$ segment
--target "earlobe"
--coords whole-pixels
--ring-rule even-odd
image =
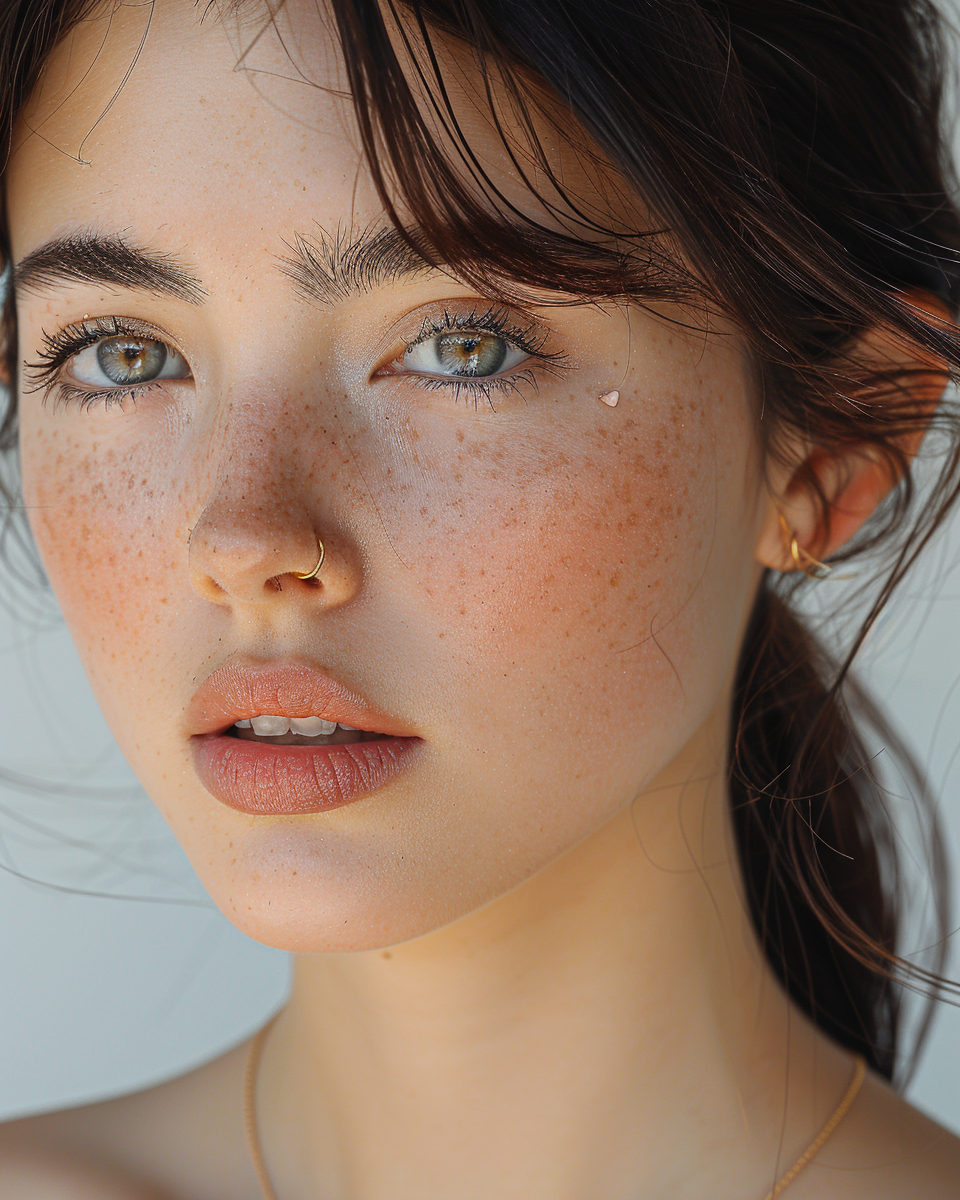
[[[796,504],[788,504],[785,512],[781,502],[768,494],[767,508],[755,552],[756,559],[762,566],[784,573],[805,569],[805,564],[809,564],[814,570],[821,568],[828,572],[830,568],[805,548],[811,539],[805,527],[809,524],[809,513],[799,512]]]
[[[823,579],[832,572],[832,567],[820,561],[799,546],[799,540],[796,531],[791,529],[782,511],[779,516],[782,537],[789,550],[794,569],[800,570],[811,578]]]
[[[757,544],[756,558],[763,565],[782,572],[800,570],[814,578],[822,578],[829,569],[828,558],[852,538],[899,480],[892,463],[873,446],[861,445],[832,453],[818,449],[807,456],[780,496],[768,495],[768,508]]]

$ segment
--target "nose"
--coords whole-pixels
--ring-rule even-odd
[[[305,494],[295,485],[292,473],[279,470],[266,457],[258,456],[244,467],[234,459],[229,474],[221,476],[189,534],[189,562],[191,582],[196,592],[215,603],[255,605],[286,603],[298,597],[327,608],[345,604],[356,594],[360,583],[360,568],[355,548],[323,499]]]

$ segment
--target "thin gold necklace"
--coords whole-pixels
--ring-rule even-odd
[[[260,1142],[256,1112],[256,1086],[259,1066],[264,1044],[274,1021],[270,1021],[255,1036],[251,1042],[246,1060],[243,1082],[243,1102],[246,1136],[250,1157],[260,1185],[264,1200],[278,1200],[269,1178]],[[865,1059],[856,1055],[854,1075],[842,1099],[817,1136],[786,1172],[776,1182],[764,1200],[776,1200],[814,1158],[838,1127],[851,1107],[862,1085],[866,1071]]]

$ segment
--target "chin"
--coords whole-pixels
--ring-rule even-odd
[[[231,849],[229,861],[217,863],[208,857],[200,878],[220,911],[245,935],[270,947],[296,953],[338,953],[377,950],[424,936],[461,917],[494,897],[468,892],[451,873],[430,868],[418,872],[409,854],[358,850],[355,842],[313,829],[305,832],[299,820],[296,828],[276,827],[247,842],[240,854]]]
[[[431,934],[464,914],[458,912],[447,917],[432,911],[411,912],[406,900],[397,900],[392,904],[386,896],[378,903],[339,903],[335,900],[318,899],[311,891],[310,895],[286,896],[281,900],[267,894],[244,898],[240,904],[230,897],[217,905],[231,923],[248,937],[266,946],[293,953],[317,954],[350,953],[381,950]]]

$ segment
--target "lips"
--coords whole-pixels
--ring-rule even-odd
[[[229,664],[207,676],[192,700],[186,715],[195,767],[206,790],[227,806],[252,815],[298,815],[331,810],[363,798],[399,777],[413,766],[423,743],[404,723],[372,705],[336,681],[301,663],[267,667]],[[381,736],[345,745],[279,745],[243,740],[227,734],[235,722],[268,712],[289,717],[317,716]]]

